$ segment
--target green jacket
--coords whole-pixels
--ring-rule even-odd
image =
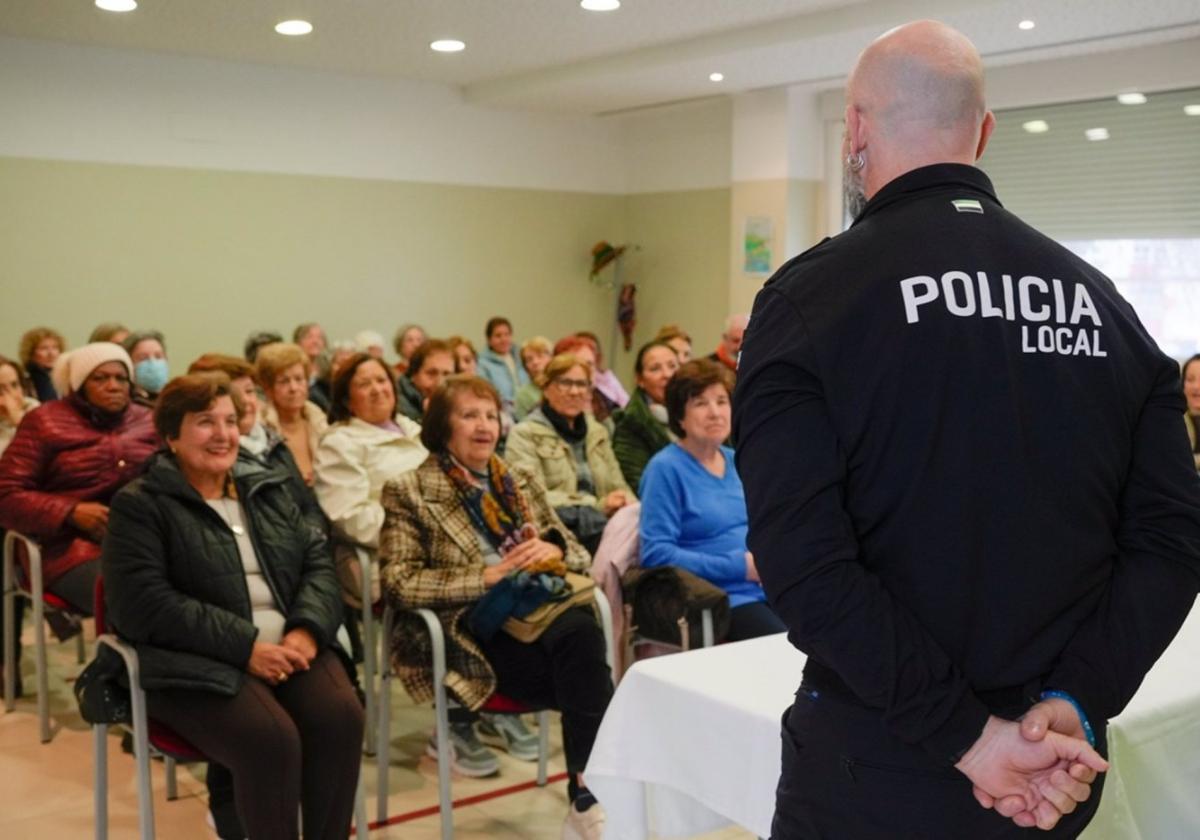
[[[641,388],[637,388],[624,409],[615,414],[615,428],[612,440],[613,449],[627,484],[636,490],[639,486],[642,474],[651,457],[672,441],[665,425],[659,422],[650,412],[647,396]]]
[[[232,530],[183,477],[173,457],[162,452],[152,458],[145,474],[127,485],[113,499],[101,560],[110,628],[135,646],[139,655],[142,686],[147,689],[185,688],[232,696],[240,688],[258,631],[253,622],[245,573]],[[287,486],[287,474],[241,458],[234,464],[234,480],[262,571],[286,620],[285,631],[300,627],[310,630],[320,650],[335,644],[335,634],[342,617],[339,587],[326,540],[307,525]]]

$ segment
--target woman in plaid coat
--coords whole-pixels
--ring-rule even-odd
[[[385,516],[379,550],[385,595],[399,612],[392,644],[392,665],[415,701],[428,702],[433,696],[431,648],[423,623],[407,609],[430,608],[439,615],[446,637],[447,689],[462,706],[476,710],[496,691],[533,707],[561,709],[571,806],[563,836],[599,839],[604,817],[581,777],[612,690],[602,631],[592,611],[577,607],[562,614],[532,643],[521,642],[501,630],[484,639],[468,628],[468,616],[483,596],[520,571],[586,570],[591,559],[559,519],[547,500],[545,490],[531,474],[508,466],[494,453],[500,434],[501,401],[493,386],[479,377],[457,376],[449,378],[430,399],[421,438],[431,455],[420,467],[386,484],[382,497]],[[461,721],[451,727],[460,730],[472,724]]]

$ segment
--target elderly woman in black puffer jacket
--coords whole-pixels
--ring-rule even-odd
[[[302,515],[286,486],[287,475],[238,458],[238,411],[228,377],[221,374],[195,374],[173,380],[160,394],[154,421],[171,452],[157,454],[142,477],[128,484],[113,500],[102,558],[109,615],[114,630],[137,647],[150,716],[175,730],[208,756],[232,770],[237,811],[250,838],[297,838],[297,804],[302,808],[305,838],[344,838],[352,817],[363,725],[363,712],[336,647],[335,634],[341,619],[339,587],[324,538],[303,525]]]

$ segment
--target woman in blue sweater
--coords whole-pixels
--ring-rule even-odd
[[[744,491],[734,463],[733,449],[722,445],[730,434],[731,414],[728,371],[710,360],[700,359],[682,365],[667,386],[665,396],[669,426],[679,439],[658,452],[650,461],[642,477],[639,492],[642,502],[640,529],[642,566],[677,565],[724,589],[729,595],[731,610],[730,642],[785,631],[785,627],[767,604],[752,555],[746,548],[747,518]]]

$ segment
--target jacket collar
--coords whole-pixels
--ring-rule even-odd
[[[179,467],[175,457],[166,451],[160,450],[149,460],[144,479],[144,486],[150,492],[166,494],[191,501],[203,501],[200,495],[187,481]],[[251,457],[242,457],[240,452],[233,468],[233,476],[240,498],[245,499],[252,497],[264,486],[285,483],[289,477]]]
[[[865,219],[885,208],[902,201],[918,198],[933,190],[952,188],[961,190],[966,194],[981,197],[1000,206],[992,184],[986,173],[976,167],[957,163],[943,163],[918,168],[898,176],[878,191],[866,205],[863,211],[854,221],[851,227],[858,225]]]

